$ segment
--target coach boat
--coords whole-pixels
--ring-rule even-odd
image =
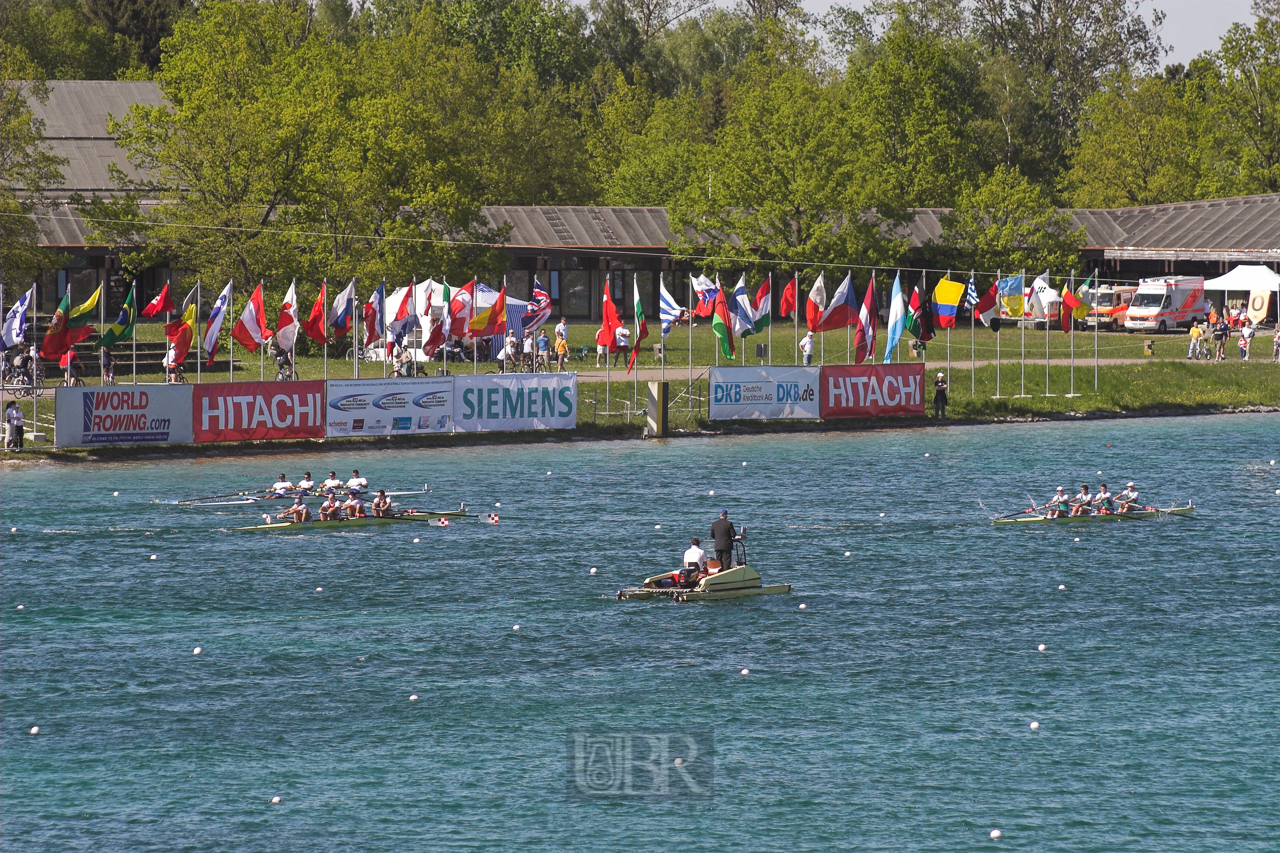
[[[722,568],[714,561],[708,561],[706,574],[686,568],[646,578],[641,586],[621,589],[616,594],[616,600],[646,600],[654,598],[667,598],[681,602],[730,600],[757,596],[787,594],[792,588],[790,584],[763,585],[760,574],[746,564],[745,546],[739,538],[734,544],[734,565],[730,568]]]

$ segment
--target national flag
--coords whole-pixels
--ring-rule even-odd
[[[356,309],[356,281],[354,277],[342,292],[335,298],[330,314],[329,326],[334,329],[334,338],[340,338],[351,331],[353,319]]]
[[[692,279],[692,285],[699,299],[698,303],[693,312],[694,316],[706,317],[712,315],[717,294],[722,291],[717,281],[713,282],[704,275],[699,275]]]
[[[712,319],[712,328],[719,340],[721,353],[728,359],[734,359],[736,351],[734,345],[729,309],[722,290],[718,289],[714,305]]]
[[[732,303],[728,304],[732,331],[735,336],[744,337],[753,334],[755,330],[753,315],[753,307],[746,288],[746,277],[744,273],[734,289]]]
[[[905,300],[901,291],[900,274],[896,274],[890,297],[888,328],[888,335],[885,352],[884,363],[889,363],[899,343],[906,325],[906,309]]]
[[[444,345],[453,323],[451,312],[452,298],[451,290],[447,284],[442,284],[442,299],[441,316],[439,320],[432,322],[426,338],[423,343],[422,349],[426,358],[431,359],[440,346]],[[427,304],[423,312],[430,318],[433,294],[433,288],[427,287]]]
[[[502,333],[505,329],[506,299],[504,286],[499,292],[497,298],[493,304],[476,315],[468,325],[468,334],[472,337],[486,337]]]
[[[161,313],[166,313],[174,311],[175,307],[170,295],[170,283],[167,281],[161,292],[145,307],[141,313],[142,318],[151,318]]]
[[[779,310],[780,316],[785,318],[797,309],[798,277],[793,277],[784,287],[780,297],[780,303]]]
[[[364,347],[368,348],[375,342],[382,339],[385,334],[385,278],[370,296],[363,309],[363,315],[365,332]]]
[[[467,334],[474,297],[475,280],[473,279],[461,288],[454,290],[448,308],[451,324],[447,334],[453,336],[460,337]]]
[[[20,297],[6,315],[2,334],[3,348],[7,349],[25,342],[25,333],[29,308],[35,297],[35,285],[31,289]]]
[[[875,281],[873,273],[864,298],[863,303],[858,315],[857,326],[854,337],[855,353],[855,364],[859,364],[866,360],[874,360],[878,319],[878,308],[875,290]]]
[[[816,325],[810,322],[810,329],[818,333],[854,325],[858,322],[858,310],[851,278],[851,274],[847,274],[830,301],[816,320]],[[813,290],[810,294],[810,311],[813,307]]]
[[[164,325],[165,335],[171,342],[175,351],[174,364],[180,364],[184,362],[196,333],[197,319],[197,304],[193,301],[185,310],[180,318]]]
[[[648,330],[637,279],[633,277],[633,294],[636,332],[628,365],[628,374],[635,366],[641,341],[647,337]]]
[[[403,344],[408,333],[419,327],[419,320],[416,308],[416,293],[417,289],[416,280],[412,280],[398,306],[394,318],[386,325],[389,336],[398,344]],[[425,310],[429,315],[431,304],[431,297],[433,289],[429,282],[426,286],[427,294],[427,305]],[[444,307],[447,316],[448,302],[448,289],[447,285],[443,287],[445,292]],[[446,315],[443,319],[447,321]]]
[[[135,281],[123,305],[116,321],[105,329],[97,344],[98,348],[107,348],[122,340],[128,339],[133,335],[136,319],[135,297],[137,285]]]
[[[100,286],[86,303],[73,307],[70,303],[70,290],[65,294],[46,332],[40,348],[40,356],[50,360],[58,360],[77,343],[91,336],[94,330],[89,324],[101,293]]]
[[[754,328],[757,333],[761,332],[771,325],[771,279],[767,277],[757,290],[754,301],[752,316]]]
[[[1025,311],[1023,276],[1020,272],[1018,275],[999,279],[996,283],[1004,312],[1011,317],[1022,319]]]
[[[262,292],[262,282],[260,282],[247,302],[239,319],[234,326],[231,334],[234,339],[242,344],[250,353],[254,352],[272,336],[266,323]],[[353,279],[351,288],[355,288]]]
[[[623,325],[611,297],[609,284],[606,280],[603,290],[602,315],[602,325],[596,334],[596,341],[598,345],[607,347],[610,353],[617,351],[617,329]]]
[[[680,319],[682,310],[672,295],[666,290],[664,282],[660,280],[660,315],[662,336],[665,340],[674,324]]]
[[[966,288],[965,303],[966,308],[972,310],[978,303],[980,299],[976,289],[976,283],[972,272]]]
[[[206,367],[212,367],[216,355],[220,333],[227,313],[230,309],[233,296],[233,281],[229,281],[213,305],[206,326],[206,332],[202,343],[204,351],[207,355]]]
[[[325,310],[327,286],[327,280],[322,279],[321,287],[307,320],[300,323],[301,328],[311,339],[317,343],[323,344],[327,342],[327,331],[325,325]]]
[[[820,273],[817,279],[809,291],[806,306],[806,321],[808,330],[812,332],[819,331],[818,326],[827,304],[827,297],[824,282],[824,274]]]
[[[288,352],[293,350],[299,325],[296,286],[296,279],[294,277],[284,298],[274,336],[281,347]]]
[[[1064,287],[1061,293],[1060,320],[1063,332],[1070,332],[1074,320],[1081,320],[1088,316],[1090,307],[1086,298],[1092,276],[1091,276],[1073,293],[1069,287]]]
[[[1036,278],[1032,283],[1030,300],[1032,317],[1037,320],[1044,319],[1047,327],[1049,319],[1060,313],[1058,305],[1061,300],[1059,293],[1050,286],[1048,279],[1048,270]]]
[[[973,307],[973,312],[986,326],[990,327],[993,319],[998,310],[999,298],[998,284],[993,283],[991,287],[982,295]]]
[[[905,321],[906,328],[921,342],[926,342],[932,339],[935,333],[927,292],[927,278],[923,272],[921,278],[911,295],[908,307],[909,308]]]
[[[965,285],[945,277],[935,285],[932,297],[933,312],[937,328],[955,328],[959,304],[965,294]]]
[[[535,282],[531,298],[527,306],[522,325],[525,331],[535,331],[548,320],[552,312],[551,300],[548,293]]]

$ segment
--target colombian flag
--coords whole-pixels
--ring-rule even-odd
[[[966,286],[962,283],[943,278],[935,287],[932,295],[933,311],[938,328],[954,328],[956,323],[958,307],[966,292]]]

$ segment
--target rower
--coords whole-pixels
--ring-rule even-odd
[[[347,500],[342,504],[342,508],[347,512],[347,517],[351,519],[366,517],[364,507],[364,503],[360,497],[359,491],[355,489],[351,489]]]
[[[384,490],[379,488],[372,503],[372,507],[374,516],[380,518],[387,517],[390,510],[391,503]]]
[[[368,482],[366,478],[361,477],[358,470],[353,470],[351,479],[347,480],[346,487],[349,490],[356,490],[364,493],[368,488]]]
[[[321,520],[328,521],[340,520],[342,507],[336,498],[335,491],[331,489],[326,491],[326,499],[321,505],[320,510]]]
[[[321,484],[321,488],[325,491],[337,491],[343,487],[343,483],[337,476],[335,471],[330,471],[326,480]]]
[[[1070,498],[1063,487],[1057,487],[1056,491],[1054,496],[1050,498],[1046,505],[1048,509],[1047,517],[1053,519],[1060,517],[1062,512],[1070,512],[1071,507]]]
[[[295,496],[293,506],[275,516],[279,519],[283,519],[287,517],[294,523],[310,522],[312,519],[312,514],[306,504],[302,503],[302,496]]]
[[[1115,508],[1113,500],[1113,496],[1105,483],[1101,483],[1098,492],[1093,497],[1092,505],[1099,514],[1113,514]]]
[[[296,488],[302,492],[310,492],[315,489],[315,483],[310,472],[309,471],[304,473],[303,478],[296,484]]]
[[[294,485],[286,479],[285,475],[282,471],[279,475],[278,481],[271,486],[268,491],[273,497],[282,497],[294,489]]]
[[[1071,517],[1077,517],[1091,514],[1089,508],[1093,499],[1092,495],[1087,484],[1082,484],[1080,491],[1071,501],[1073,508],[1070,514]]]
[[[1125,489],[1116,495],[1115,499],[1120,502],[1120,507],[1119,512],[1123,514],[1131,512],[1135,509],[1139,499],[1139,496],[1134,482],[1128,482]]]

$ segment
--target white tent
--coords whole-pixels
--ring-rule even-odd
[[[1264,265],[1239,265],[1220,277],[1206,281],[1204,287],[1206,294],[1210,292],[1220,292],[1225,297],[1228,292],[1245,293],[1249,294],[1248,305],[1249,316],[1256,322],[1261,322],[1269,316],[1270,308],[1270,294],[1275,293],[1277,301],[1277,310],[1280,311],[1280,275]]]

